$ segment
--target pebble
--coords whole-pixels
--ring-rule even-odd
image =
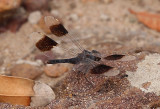
[[[42,16],[41,12],[39,11],[35,11],[31,13],[30,14],[28,18],[28,21],[32,24],[37,24],[41,18]]]
[[[11,75],[14,76],[21,77],[25,78],[34,79],[42,74],[42,71],[37,67],[33,66],[29,64],[17,64],[12,68],[10,69]]]
[[[70,14],[68,17],[68,19],[73,21],[77,21],[79,18],[77,14]]]
[[[59,14],[58,10],[52,10],[51,13],[53,16],[58,17],[59,15]]]
[[[108,16],[105,14],[101,14],[100,17],[100,19],[106,21],[110,20],[109,16]]]
[[[44,64],[39,60],[33,61],[20,59],[16,61],[16,64],[29,64],[33,66],[40,66]]]
[[[113,2],[113,0],[103,0],[104,3],[108,4]]]
[[[66,66],[58,64],[57,64],[50,66],[46,66],[44,69],[45,74],[50,77],[59,77],[60,76],[69,70],[70,69]]]

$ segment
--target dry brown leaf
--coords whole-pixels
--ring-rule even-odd
[[[55,95],[51,88],[45,84],[43,83],[38,82],[28,79],[21,78],[17,77],[5,76],[0,75],[0,102],[14,104],[29,106],[29,105],[36,106],[40,106],[45,105],[51,102],[51,100],[55,99]]]
[[[130,9],[129,8],[130,13],[131,13],[135,15],[136,15],[136,16],[140,22],[147,26],[148,27],[155,30],[160,31],[160,14],[154,14],[146,12],[135,12],[134,10]]]
[[[31,101],[31,98],[28,96],[29,97],[25,96],[0,96],[0,102],[5,103],[9,103],[14,105],[18,104],[19,105],[29,106]]]
[[[21,0],[0,0],[0,12],[6,11],[7,10],[11,10],[19,7],[21,3]]]
[[[0,79],[0,102],[10,103],[13,104],[28,105],[30,104],[30,96],[33,96],[34,94],[34,93],[33,89],[32,89],[34,85],[34,81],[27,79],[17,78],[15,77],[3,76],[1,74]]]
[[[4,95],[17,96],[27,96],[25,95],[29,96],[33,96],[34,94],[34,92],[32,88],[34,85],[34,81],[27,79],[14,77],[8,76],[2,76],[1,74],[0,79],[0,89],[1,87],[0,91],[0,95]]]

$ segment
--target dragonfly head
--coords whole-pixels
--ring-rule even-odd
[[[94,50],[90,51],[92,52],[85,50],[83,52],[85,58],[92,59],[90,60],[96,61],[100,61],[101,60],[100,55],[100,53],[98,51]]]

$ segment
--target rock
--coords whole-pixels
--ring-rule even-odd
[[[109,16],[108,16],[105,14],[101,14],[100,17],[100,19],[106,21],[110,20]]]
[[[70,14],[72,15],[68,16],[68,19],[73,21],[77,21],[79,18],[77,14]]]
[[[38,67],[33,66],[29,64],[18,64],[16,65],[12,68],[10,70],[12,76],[22,77],[25,78],[34,79],[43,73],[42,72]]]
[[[38,81],[35,81],[35,84],[33,88],[35,94],[36,95],[31,97],[31,101],[30,106],[34,107],[35,106],[44,106],[48,104],[55,99],[56,95],[55,94],[51,88],[52,87],[50,87],[47,85]]]
[[[114,2],[111,0],[103,0],[104,3],[108,4]]]
[[[30,64],[30,65],[39,67],[39,66],[43,65],[42,61],[40,60],[33,61],[20,59],[16,61],[16,64]]]
[[[41,18],[42,16],[40,11],[35,11],[31,13],[30,14],[28,18],[28,21],[32,24],[37,24]]]
[[[50,77],[57,77],[61,76],[61,75],[69,70],[67,66],[62,65],[58,64],[57,64],[50,66],[46,66],[44,69],[45,74]]]
[[[58,10],[53,10],[52,9],[51,14],[57,17],[59,16],[59,14]]]
[[[48,4],[50,4],[48,2],[50,1],[48,0],[38,0],[38,3],[37,0],[23,0],[23,5],[26,10],[30,11],[43,10],[44,10],[49,8]]]

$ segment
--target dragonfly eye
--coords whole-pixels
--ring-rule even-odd
[[[86,55],[86,57],[92,60],[96,61],[100,61],[102,59],[99,57],[97,57],[93,55]]]

